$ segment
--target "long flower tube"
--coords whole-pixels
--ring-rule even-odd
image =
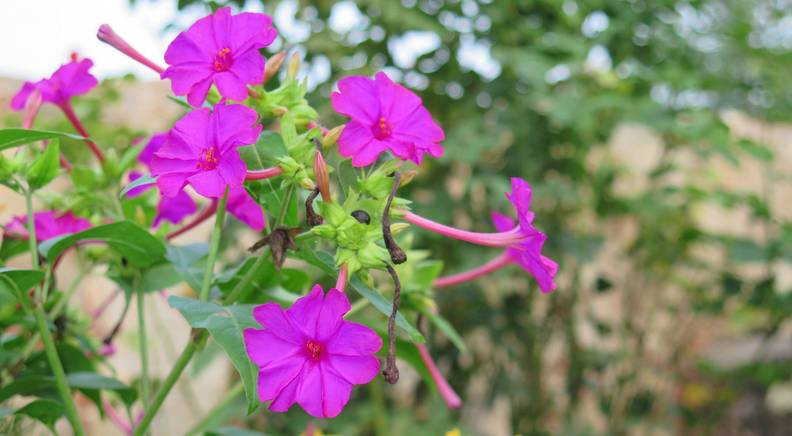
[[[97,38],[101,41],[107,44],[136,61],[149,68],[158,74],[162,74],[165,70],[165,69],[144,56],[122,38],[107,24],[102,24],[97,31]]]
[[[513,263],[512,257],[505,251],[503,253],[484,264],[480,266],[464,272],[447,276],[437,278],[433,283],[434,287],[439,288],[448,287],[471,281],[491,273]]]
[[[98,160],[102,163],[104,163],[105,157],[103,153],[96,144],[90,139],[90,136],[77,116],[72,107],[69,101],[66,101],[57,105],[62,111],[69,121],[78,132],[81,135],[85,138],[84,141]]]
[[[43,102],[42,94],[39,89],[35,89],[31,93],[24,105],[23,119],[21,127],[24,129],[31,129],[37,116]],[[59,155],[59,161],[62,168],[66,170],[71,170],[72,166],[62,153]],[[46,140],[43,144],[47,144]]]
[[[348,280],[348,267],[345,262],[340,268],[339,273],[335,287],[337,289],[343,293],[345,290],[346,284]]]
[[[421,358],[428,370],[441,396],[449,408],[454,409],[460,408],[463,402],[446,380],[431,357],[425,344],[415,344],[415,345],[419,352]]]
[[[497,233],[481,233],[468,231],[444,225],[420,216],[411,212],[405,211],[404,219],[414,225],[450,238],[467,242],[478,245],[494,247],[504,247],[523,242],[525,240],[525,236],[521,231],[520,227],[515,227],[511,230]]]
[[[283,173],[283,168],[275,166],[277,167],[266,168],[261,170],[249,170],[246,172],[245,181],[254,180],[260,180],[275,177]]]

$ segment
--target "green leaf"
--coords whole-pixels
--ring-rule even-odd
[[[238,150],[248,169],[253,170],[257,170],[267,168],[273,166],[277,163],[277,157],[284,156],[288,154],[286,147],[280,134],[270,131],[263,131],[256,144],[240,147]]]
[[[422,313],[429,318],[432,323],[443,332],[446,337],[457,347],[461,353],[467,353],[468,350],[461,336],[447,320],[439,315],[427,310],[423,310]]]
[[[4,402],[15,395],[21,395],[25,396],[38,395],[55,387],[55,382],[54,377],[45,375],[34,375],[21,377],[14,380],[0,390],[0,403]]]
[[[43,187],[50,183],[58,175],[59,167],[59,161],[60,149],[59,140],[56,138],[48,144],[44,152],[37,155],[28,169],[26,176],[30,188],[35,190]]]
[[[205,257],[208,252],[208,244],[204,243],[198,243],[183,246],[171,245],[167,245],[166,259],[172,263],[175,270],[190,287],[194,290],[199,290],[202,284],[203,276],[203,267],[197,264],[199,260]]]
[[[126,258],[129,263],[138,266],[149,266],[164,260],[166,252],[165,245],[146,230],[131,221],[120,221],[114,223],[93,227],[84,231],[58,238],[54,238],[43,242],[40,246],[40,253],[48,259],[55,259],[62,254],[65,250],[81,241],[102,241],[106,243],[115,251]]]
[[[30,310],[33,306],[30,297],[27,292],[31,288],[42,281],[44,277],[44,272],[37,270],[31,270],[15,269],[0,267],[0,289],[14,296],[26,310]]]
[[[69,385],[74,388],[89,389],[95,389],[116,390],[127,389],[128,387],[121,382],[113,378],[90,372],[77,372],[65,375]]]
[[[16,238],[8,237],[4,237],[0,246],[0,262],[4,262],[4,261],[22,253],[29,249],[29,245],[27,240]]]
[[[0,151],[33,142],[41,140],[56,138],[69,138],[79,140],[86,139],[81,136],[73,134],[61,132],[48,131],[24,129],[13,128],[11,129],[0,129]]]
[[[122,198],[126,196],[129,191],[138,187],[143,186],[151,185],[156,183],[157,178],[150,175],[144,175],[131,182],[124,187],[119,194],[119,197]]]
[[[350,287],[371,303],[376,308],[386,316],[390,316],[393,307],[391,302],[386,300],[383,296],[363,283],[357,276],[352,276],[349,281]],[[318,267],[331,276],[336,276],[335,262],[329,254],[324,252],[315,252],[310,250],[300,249],[298,254],[302,259],[311,264]],[[412,342],[419,343],[426,342],[423,336],[399,311],[396,318],[396,324],[407,333]]]
[[[18,409],[13,414],[27,416],[39,421],[45,425],[55,434],[54,425],[58,419],[64,415],[65,410],[62,404],[57,401],[49,399],[37,399]]]
[[[226,353],[239,374],[244,386],[248,403],[248,414],[252,413],[258,405],[257,396],[257,379],[258,371],[256,367],[248,357],[245,347],[243,332],[245,328],[260,327],[252,317],[253,305],[220,306],[214,303],[175,296],[171,296],[168,300],[170,306],[180,312],[192,327],[207,329],[214,340]]]

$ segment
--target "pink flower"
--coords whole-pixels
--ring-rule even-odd
[[[261,231],[265,225],[265,218],[261,207],[248,193],[243,187],[233,189],[229,192],[229,196],[227,204],[227,209],[230,214],[256,231]]]
[[[340,154],[346,157],[352,157],[353,166],[361,167],[372,164],[383,151],[389,151],[402,160],[410,160],[419,165],[426,153],[436,158],[443,155],[444,149],[439,143],[445,139],[443,129],[434,121],[418,96],[402,86],[394,83],[384,72],[378,72],[373,80],[364,76],[352,76],[342,79],[338,84],[339,91],[331,94],[332,104],[335,111],[351,118],[345,127],[338,141]]]
[[[61,66],[50,78],[42,79],[35,83],[25,82],[20,90],[11,100],[11,109],[18,111],[24,109],[27,101],[35,89],[40,92],[42,101],[52,103],[59,106],[66,105],[71,97],[85,94],[97,85],[97,79],[88,72],[94,63],[88,58],[78,61],[74,60]]]
[[[190,215],[196,212],[197,208],[196,203],[188,193],[184,191],[180,191],[176,196],[172,197],[161,195],[157,205],[157,213],[154,218],[152,226],[156,228],[164,220],[177,224]]]
[[[285,412],[296,402],[308,413],[317,418],[332,418],[338,415],[349,400],[353,385],[368,383],[376,377],[380,368],[379,360],[373,355],[382,347],[382,340],[372,329],[356,323],[345,321],[343,317],[351,308],[347,297],[337,289],[331,289],[325,296],[322,287],[317,284],[310,294],[299,299],[285,312],[277,303],[270,302],[254,308],[253,315],[265,329],[246,329],[244,333],[247,352],[251,359],[259,368],[259,401],[272,401],[268,409],[278,412]]]
[[[541,254],[542,249],[547,237],[543,232],[536,231],[524,241],[507,247],[505,251],[510,261],[515,263],[534,276],[543,292],[551,292],[557,288],[554,279],[558,269],[557,263]],[[493,211],[492,219],[495,226],[498,231],[507,231],[513,228],[515,224],[513,219]]]
[[[261,84],[264,78],[265,60],[258,50],[271,44],[277,36],[277,32],[272,26],[271,16],[259,13],[243,13],[231,16],[231,8],[225,7],[197,21],[187,30],[179,34],[169,46],[165,54],[165,60],[169,66],[161,75],[163,79],[170,78],[173,92],[177,95],[187,95],[188,102],[194,106],[200,106],[206,98],[210,86],[214,83],[222,97],[241,102],[248,96],[247,85]]]
[[[175,197],[188,182],[201,195],[211,198],[218,198],[223,195],[227,186],[232,190],[242,187],[247,169],[237,150],[239,146],[251,144],[256,141],[261,130],[261,125],[256,124],[257,118],[256,112],[242,105],[216,105],[213,113],[207,108],[193,110],[175,123],[160,149],[155,152],[151,164],[152,175],[158,176],[157,184],[164,196]]]
[[[161,146],[165,143],[167,136],[167,131],[162,133],[157,133],[153,135],[138,156],[137,160],[145,165],[149,168],[154,157],[154,153],[159,150]]]
[[[36,241],[42,241],[63,235],[79,232],[87,229],[92,226],[88,220],[74,216],[71,212],[46,211],[34,212],[34,222]],[[27,229],[28,217],[25,215],[14,217],[5,227],[5,234],[12,236],[27,239],[29,235]]]

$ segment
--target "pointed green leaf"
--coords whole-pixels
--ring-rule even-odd
[[[114,223],[93,227],[84,231],[65,236],[44,241],[39,248],[42,255],[48,259],[55,259],[62,254],[65,250],[81,241],[101,241],[106,243],[115,251],[126,258],[129,263],[138,266],[147,266],[155,264],[163,260],[166,253],[165,245],[146,230],[131,221],[120,221]]]
[[[0,129],[0,151],[22,145],[41,140],[56,138],[69,138],[79,140],[83,140],[83,136],[61,132],[12,128],[10,129]]]

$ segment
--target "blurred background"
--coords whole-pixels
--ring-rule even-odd
[[[561,265],[557,292],[543,296],[524,272],[515,266],[473,283],[435,292],[440,310],[463,336],[470,351],[462,355],[440,334],[429,334],[433,352],[450,382],[466,402],[460,411],[448,411],[439,397],[413,374],[388,391],[360,389],[347,412],[333,422],[345,434],[435,434],[528,435],[669,434],[784,435],[792,428],[792,123],[792,3],[785,0],[622,1],[480,0],[246,1],[158,0],[32,1],[4,3],[0,24],[3,52],[0,63],[0,126],[18,126],[21,118],[8,110],[8,102],[22,82],[50,75],[74,50],[93,59],[102,87],[76,102],[94,136],[121,148],[133,137],[165,129],[179,114],[178,106],[167,101],[168,85],[94,38],[96,27],[105,22],[157,63],[175,34],[219,4],[270,13],[281,36],[269,51],[285,49],[301,53],[313,103],[329,126],[343,121],[328,108],[328,96],[341,76],[383,70],[419,94],[446,132],[446,158],[429,162],[406,194],[421,215],[479,231],[491,231],[490,211],[509,211],[505,197],[511,175],[523,177],[533,185],[537,225],[548,234],[547,253]],[[431,248],[448,274],[477,266],[498,253],[419,233],[416,246]],[[271,434],[294,434],[288,416],[255,416]],[[68,131],[68,125],[53,112],[45,112],[36,127]],[[162,418],[172,422],[197,420],[195,410],[181,406]],[[0,214],[4,223],[20,204],[0,190]],[[202,382],[200,402],[212,405],[211,389],[222,389],[217,377]],[[86,292],[84,303],[88,308],[105,294]],[[164,314],[165,322],[181,323],[180,318]]]

